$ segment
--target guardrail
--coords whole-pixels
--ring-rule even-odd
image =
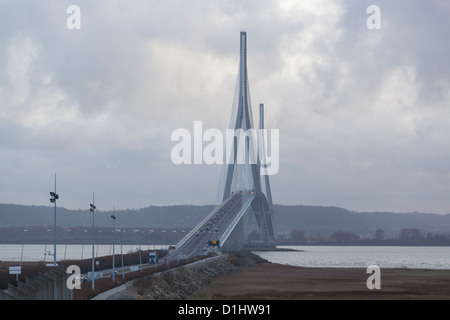
[[[214,216],[219,210],[223,208],[234,195],[232,195],[223,202],[217,207],[209,214],[195,227],[188,233],[176,244],[176,248],[177,250],[182,246],[196,233],[200,230],[202,226]]]
[[[252,202],[255,197],[255,196],[254,192],[248,199],[239,212],[234,218],[227,228],[222,234],[219,241],[220,246],[223,246],[231,233],[236,226],[239,221],[247,210],[248,210],[251,205]]]

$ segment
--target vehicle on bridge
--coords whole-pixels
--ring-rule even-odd
[[[217,240],[212,240],[208,242],[209,246],[219,246],[219,241]]]
[[[158,261],[158,255],[157,257],[156,253],[150,253],[149,256],[149,263],[152,264],[156,264]]]

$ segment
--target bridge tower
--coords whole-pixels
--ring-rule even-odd
[[[232,148],[235,148],[230,153],[230,157],[224,166],[223,180],[221,185],[223,192],[223,202],[234,192],[250,192],[255,193],[251,206],[243,217],[241,224],[244,230],[242,230],[244,242],[248,247],[248,234],[251,222],[255,217],[260,235],[260,240],[257,246],[263,248],[270,248],[275,246],[274,217],[273,206],[268,175],[261,175],[261,169],[262,165],[260,160],[265,154],[264,149],[263,136],[261,132],[256,133],[257,137],[257,142],[253,139],[256,131],[253,124],[252,110],[250,97],[247,64],[247,35],[245,31],[240,32],[240,62],[232,113],[229,128],[234,130],[234,142]],[[259,128],[264,130],[264,105],[260,104],[260,121]],[[243,163],[239,161],[239,150],[244,150],[245,159]],[[253,156],[256,155],[256,162]],[[255,242],[251,245],[255,247]]]

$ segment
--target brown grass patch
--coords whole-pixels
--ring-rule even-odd
[[[366,284],[367,279],[370,275],[366,273],[366,269],[336,268],[309,268],[297,267],[274,264],[259,264],[254,266],[241,268],[239,272],[224,274],[212,282],[209,287],[195,294],[191,299],[236,300],[279,300],[324,299],[354,300],[365,299],[450,299],[450,272],[439,270],[418,270],[386,269],[381,269],[381,290],[368,290]]]

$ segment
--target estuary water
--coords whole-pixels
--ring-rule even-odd
[[[296,266],[311,267],[328,267],[351,268],[366,268],[371,265],[377,265],[381,268],[434,269],[446,269],[450,270],[450,247],[432,247],[426,246],[422,247],[366,246],[284,246],[278,248],[286,248],[303,251],[274,251],[270,252],[256,251],[254,253],[274,263],[284,264]]]
[[[293,249],[299,251],[253,251],[258,255],[272,262],[296,266],[315,267],[366,268],[371,265],[377,265],[383,268],[438,269],[445,269],[450,270],[450,246],[434,247],[425,246],[421,247],[367,246],[280,246],[279,248]],[[0,261],[20,261],[22,255],[22,261],[40,261],[53,262],[53,244],[42,245],[28,244],[23,245],[23,255],[21,244],[0,244]],[[57,245],[57,261],[87,259],[92,257],[92,245]],[[113,250],[112,245],[94,245],[94,257],[112,255]],[[139,251],[139,245],[116,245],[114,250],[116,255]],[[164,245],[142,245],[140,250],[152,250],[168,247]]]
[[[0,261],[20,261],[22,256],[22,261],[40,261],[53,262],[53,256],[54,248],[53,244],[41,245],[43,244],[26,244],[22,246],[21,244],[0,244]],[[92,245],[84,244],[86,245],[56,245],[56,253],[57,261],[70,260],[75,260],[92,258]],[[125,254],[138,251],[140,247],[142,251],[158,249],[168,247],[159,245],[155,246],[151,245],[120,245],[115,244],[114,251],[115,255]],[[113,251],[113,245],[94,245],[94,256],[97,257],[112,255]]]

